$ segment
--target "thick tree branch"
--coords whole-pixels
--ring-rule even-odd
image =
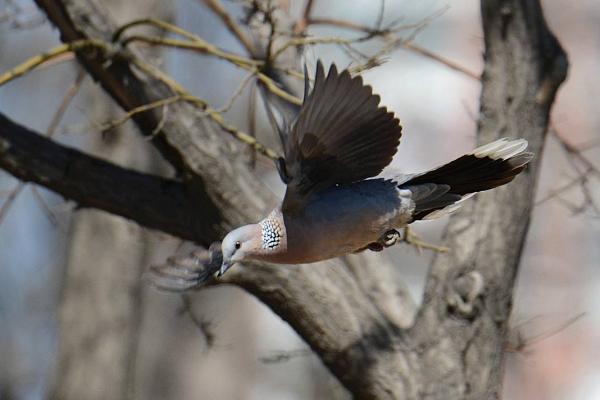
[[[21,180],[39,184],[77,203],[79,207],[92,207],[130,219],[144,226],[207,245],[195,236],[195,230],[189,218],[192,206],[185,186],[177,181],[158,177],[126,169],[59,144],[9,120],[0,113],[0,167]]]

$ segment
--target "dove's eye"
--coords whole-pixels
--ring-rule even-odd
[[[236,241],[235,243],[235,247],[236,249],[240,249],[241,245],[241,242],[240,241]]]

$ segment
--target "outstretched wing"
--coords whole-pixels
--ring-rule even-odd
[[[285,158],[278,166],[282,177],[287,183],[287,189],[282,208],[289,212],[301,209],[310,195],[317,191],[334,185],[354,182],[378,175],[391,161],[396,151],[401,135],[401,127],[397,118],[384,107],[379,107],[380,97],[373,94],[370,86],[364,85],[360,77],[352,77],[346,69],[339,74],[334,64],[325,78],[322,62],[318,62],[313,89],[308,96],[308,79],[306,78],[305,98],[297,118],[284,144]]]

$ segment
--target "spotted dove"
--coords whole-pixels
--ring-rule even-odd
[[[392,179],[376,178],[393,158],[401,137],[401,127],[397,118],[383,106],[379,106],[380,97],[372,93],[371,87],[363,83],[360,76],[352,77],[346,69],[340,73],[333,64],[325,77],[323,66],[318,62],[313,87],[309,94],[309,81],[305,78],[305,95],[301,109],[290,130],[282,136],[284,155],[278,162],[278,170],[287,187],[283,202],[260,222],[234,229],[222,241],[222,264],[218,274],[223,273],[235,263],[248,260],[257,260],[288,264],[311,263],[367,249],[382,249],[377,244],[388,244],[398,229],[418,220],[437,218],[458,209],[463,201],[474,193],[491,189],[512,181],[533,157],[532,153],[526,152],[527,140],[499,139],[438,168],[419,174],[398,175]]]

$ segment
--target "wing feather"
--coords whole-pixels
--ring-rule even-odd
[[[307,78],[305,82],[305,99],[298,116],[285,143],[285,168],[289,176],[288,186],[283,208],[288,210],[301,208],[309,196],[316,191],[338,184],[345,184],[376,176],[390,163],[396,151],[401,135],[401,127],[397,118],[384,107],[379,107],[380,97],[373,94],[370,86],[363,84],[362,77],[352,77],[346,69],[339,73],[335,65],[331,66],[326,77],[322,63],[318,61],[312,91],[308,92],[309,84]]]

